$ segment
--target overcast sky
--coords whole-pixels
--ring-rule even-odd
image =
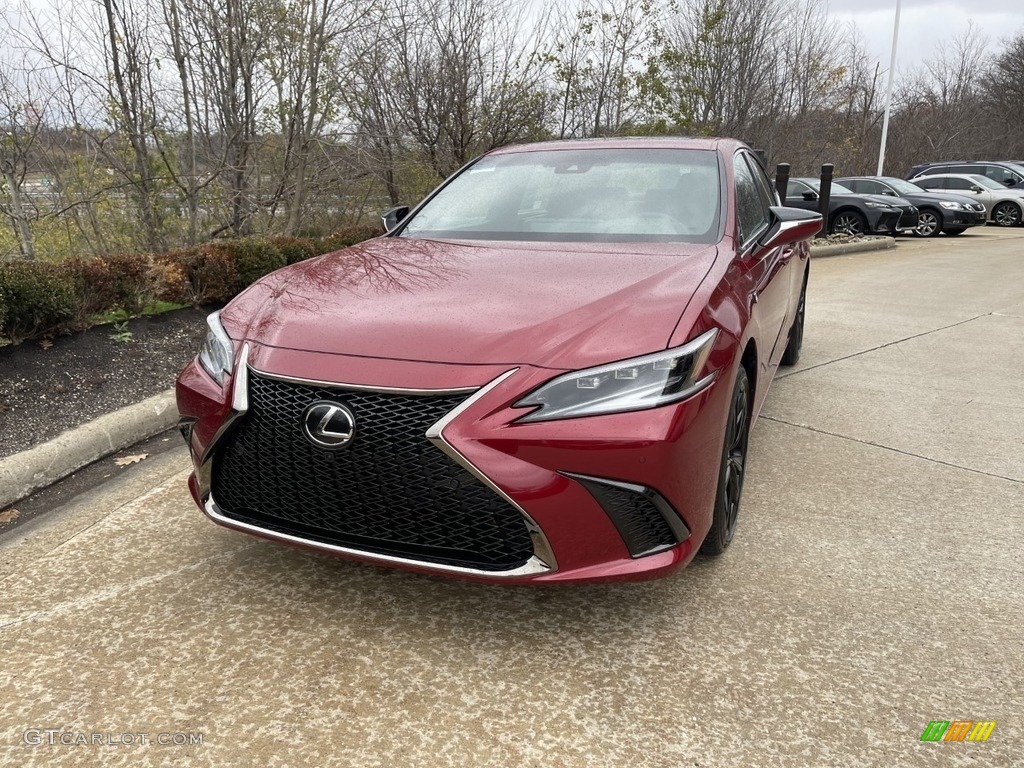
[[[996,51],[1000,40],[1024,31],[1024,0],[902,0],[902,5],[897,58],[897,72],[907,72],[916,62],[936,54],[938,45],[948,44],[966,29],[969,21],[973,21],[981,33],[990,39],[990,51]],[[855,22],[863,34],[869,53],[880,60],[884,68],[888,68],[896,4],[896,0],[827,0],[832,16],[842,23]]]

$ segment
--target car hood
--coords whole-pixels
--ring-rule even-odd
[[[369,357],[462,364],[527,364],[560,369],[575,369],[664,349],[685,307],[714,262],[718,249],[714,245],[449,242],[384,236],[347,249],[299,263],[273,273],[244,291],[220,315],[229,335],[276,347]]]
[[[895,197],[883,195],[869,194],[832,193],[831,198],[836,199],[849,199],[854,198],[883,204],[895,208],[902,208],[911,207],[912,205],[909,201],[901,197]]]
[[[939,192],[916,192],[909,196],[908,199],[938,202],[976,203],[977,201],[966,195],[953,193]]]

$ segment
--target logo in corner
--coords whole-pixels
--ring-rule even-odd
[[[919,740],[932,742],[945,741],[987,741],[997,723],[993,721],[930,721]]]
[[[327,401],[318,401],[308,406],[303,415],[303,430],[307,438],[316,446],[328,449],[335,449],[343,447],[350,443],[355,434],[355,416],[345,404]]]

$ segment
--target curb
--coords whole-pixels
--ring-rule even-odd
[[[42,444],[0,460],[0,510],[36,491],[66,477],[82,467],[171,428],[177,423],[178,415],[173,388],[140,402],[102,416],[88,423],[67,431]]]
[[[831,245],[811,247],[810,254],[812,258],[818,258],[896,248],[895,237],[879,237],[868,240]]]

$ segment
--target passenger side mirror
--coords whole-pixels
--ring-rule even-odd
[[[818,200],[818,194],[812,191],[807,191],[802,194],[802,198],[804,201],[811,202]]]
[[[767,232],[759,239],[757,253],[801,241],[812,237],[822,229],[822,216],[816,212],[812,212],[796,208],[773,206],[770,210],[770,225]]]
[[[381,218],[382,223],[386,232],[390,232],[394,230],[402,220],[407,217],[410,211],[410,206],[406,205],[398,205],[386,211]]]

